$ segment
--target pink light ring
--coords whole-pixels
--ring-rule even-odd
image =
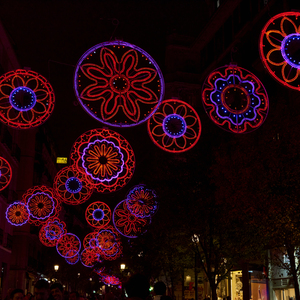
[[[78,80],[77,75],[78,77],[78,72],[82,63],[92,52],[96,53],[96,50],[103,47],[116,45],[117,46],[125,46],[133,49],[138,51],[147,57],[149,64],[152,64],[155,68],[158,74],[160,82],[160,96],[157,104],[155,108],[146,118],[134,124],[130,124],[122,123],[121,126],[124,127],[128,127],[135,126],[139,124],[148,120],[155,112],[160,105],[164,97],[165,91],[165,87],[163,75],[158,65],[152,57],[145,51],[137,46],[123,41],[118,40],[114,41],[105,42],[98,44],[91,48],[82,55],[77,64],[75,69],[74,76],[74,89],[76,96],[84,110],[94,118],[103,123],[112,126],[116,127],[120,127],[120,124],[116,124],[108,122],[98,118],[96,114],[91,112],[82,102],[80,96],[78,92],[78,86],[77,82]]]
[[[30,217],[31,217],[38,220],[44,220],[49,218],[52,214],[55,208],[55,204],[52,197],[48,194],[43,192],[36,192],[38,193],[34,193],[29,199],[28,198],[27,205],[29,212]],[[30,205],[31,199],[35,197],[37,195],[44,195],[49,198],[52,204],[51,212],[50,212],[46,215],[42,217],[38,217],[33,215],[29,207]]]
[[[113,179],[117,179],[122,172],[123,172],[124,162],[124,156],[120,148],[116,144],[105,139],[99,140],[98,139],[94,141],[89,143],[86,148],[83,149],[82,160],[82,166],[87,174],[95,180],[99,182],[104,182],[104,183],[112,181]],[[99,142],[100,143],[101,143],[105,142],[114,146],[112,147],[118,149],[118,152],[121,157],[122,164],[120,165],[120,169],[116,174],[112,176],[108,179],[101,179],[97,177],[94,177],[88,170],[86,164],[85,157],[88,156],[86,152],[88,150],[89,150],[90,145],[94,145]]]
[[[286,36],[283,40],[281,44],[281,53],[284,59],[288,64],[297,69],[300,69],[300,60],[296,61],[294,58],[290,57],[292,55],[287,51],[289,50],[288,48],[291,42],[295,41],[296,40],[300,45],[300,34],[298,33],[293,33],[295,34],[290,34]]]

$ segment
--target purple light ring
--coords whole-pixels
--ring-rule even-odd
[[[300,69],[300,60],[297,65],[296,63],[295,65],[295,59],[293,63],[289,57],[288,58],[288,53],[286,53],[287,48],[286,50],[285,48],[289,42],[292,37],[296,37],[297,40],[300,40],[300,34],[298,33],[288,34],[282,41],[281,46],[281,52],[282,56],[287,63],[291,66],[297,69]]]
[[[80,192],[82,188],[82,184],[80,180],[76,177],[70,177],[66,180],[65,185],[65,187],[68,192],[72,194],[75,194]],[[78,184],[78,188],[75,190],[71,190],[69,186],[70,182],[70,181],[74,181],[75,180]]]
[[[11,105],[15,110],[20,111],[28,111],[32,109],[35,105],[37,100],[36,93],[35,95],[34,91],[27,87],[22,86],[16,87],[18,88],[13,89],[9,96],[9,101]],[[16,107],[18,106],[14,103],[14,99],[13,98],[18,91],[19,93],[20,89],[21,91],[26,90],[26,92],[30,92],[28,93],[32,95],[32,102],[28,107],[22,108]]]
[[[105,139],[99,140],[98,139],[94,141],[89,143],[88,142],[87,148],[86,146],[83,150],[82,159],[82,166],[87,174],[92,178],[97,181],[100,182],[104,182],[104,183],[112,181],[113,179],[117,179],[122,172],[123,172],[124,164],[124,156],[120,148],[121,147],[116,146],[116,144]],[[108,144],[112,144],[114,148],[117,148],[118,150],[119,155],[120,153],[122,163],[121,165],[121,169],[118,173],[117,171],[117,175],[111,177],[109,180],[105,179],[102,180],[96,177],[92,176],[92,174],[88,171],[86,166],[84,164],[84,159],[83,159],[86,154],[87,149],[88,149],[91,144],[95,144],[97,142],[101,143],[104,141],[108,143]]]
[[[32,218],[40,220],[44,220],[50,217],[52,214],[55,208],[55,204],[52,197],[48,194],[43,192],[38,192],[36,193],[35,193],[28,199],[27,204],[26,204],[28,208],[29,214]],[[29,207],[30,200],[35,196],[37,195],[41,195],[42,194],[46,196],[50,199],[52,203],[52,207],[51,212],[47,215],[43,217],[37,218],[39,217],[34,216],[31,212],[30,208]]]
[[[29,213],[27,205],[24,203],[20,202],[16,201],[18,202],[15,202],[9,205],[6,211],[6,218],[8,222],[12,225],[17,226],[21,226],[27,223],[27,222],[29,218]],[[28,218],[23,221],[25,222],[19,223],[17,224],[10,221],[8,215],[9,209],[13,206],[15,205],[19,205],[23,206],[26,210],[28,214]]]
[[[164,97],[165,91],[165,87],[163,75],[158,65],[155,61],[147,52],[140,48],[132,44],[122,41],[116,41],[104,42],[96,45],[88,50],[82,55],[77,64],[75,69],[74,76],[74,90],[77,98],[84,110],[90,115],[102,123],[115,127],[130,127],[135,126],[148,120],[156,111],[160,105]],[[136,123],[132,124],[128,124],[124,123],[120,124],[110,123],[98,118],[96,114],[94,114],[86,108],[86,107],[82,102],[80,96],[78,92],[77,77],[78,71],[82,63],[89,54],[99,49],[97,48],[108,46],[114,46],[112,45],[121,46],[125,46],[133,49],[138,51],[147,57],[148,59],[155,68],[158,74],[160,81],[160,97],[156,106],[150,114],[144,119]]]
[[[169,114],[171,115],[167,115],[163,120],[163,125],[162,123],[163,129],[163,130],[167,136],[171,137],[172,138],[177,138],[181,137],[185,134],[187,127],[186,123],[183,117],[177,114]],[[176,118],[180,120],[182,124],[183,129],[182,130],[177,136],[177,134],[173,134],[168,131],[167,126],[167,122],[171,120],[169,119]]]

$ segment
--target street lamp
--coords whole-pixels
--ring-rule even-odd
[[[59,265],[54,265],[54,270],[57,272],[59,268]]]
[[[121,270],[125,270],[126,266],[125,264],[120,264],[120,268]]]

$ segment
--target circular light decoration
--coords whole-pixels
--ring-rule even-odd
[[[11,180],[12,174],[12,170],[10,165],[7,160],[2,157],[0,157],[0,191],[4,190],[9,184]]]
[[[26,204],[28,208],[30,216],[29,219],[29,223],[33,224],[37,226],[43,224],[51,217],[55,217],[59,212],[61,208],[60,203],[54,195],[53,189],[46,186],[37,186],[27,190],[25,194],[23,194],[22,199]]]
[[[80,59],[76,67],[74,79],[74,87],[77,98],[82,106],[92,117],[105,124],[113,126],[127,127],[137,125],[145,121],[153,114],[160,104],[164,96],[164,82],[161,70],[152,57],[142,49],[134,45],[121,41],[111,41],[99,44],[88,50]]]
[[[39,232],[39,238],[42,244],[43,244],[48,247],[52,247],[56,246],[58,240],[61,236],[62,235],[66,233],[66,224],[62,221],[59,219],[55,217],[48,220],[41,228]]]
[[[9,223],[15,226],[19,226],[23,225],[28,222],[29,216],[29,212],[27,207],[25,203],[18,201],[9,205],[6,211],[6,218]]]
[[[78,205],[83,203],[89,199],[93,192],[93,187],[86,177],[84,169],[80,171],[74,166],[68,166],[61,169],[56,175],[54,181],[54,189],[60,200],[67,204],[72,205]]]
[[[111,250],[114,246],[115,244],[120,243],[120,240],[118,232],[116,231],[114,227],[110,226],[108,226],[104,228],[100,230],[99,230],[96,236],[97,244],[101,251],[106,250]]]
[[[135,166],[135,159],[133,150],[127,140],[119,134],[111,130],[105,129],[94,129],[85,133],[78,138],[74,144],[71,153],[71,158],[79,171],[87,174],[87,180],[93,185],[95,190],[102,193],[115,191],[127,184],[133,175]]]
[[[234,65],[229,65],[214,70],[207,78],[203,85],[202,98],[204,107],[208,115],[214,123],[223,129],[236,133],[244,133],[252,131],[258,128],[265,120],[268,113],[269,105],[268,95],[264,87],[258,78],[247,70]]]
[[[111,218],[111,211],[109,207],[106,203],[102,202],[94,202],[89,205],[86,210],[85,215],[87,221],[89,225],[93,226],[91,227],[101,228],[108,224],[110,222]]]
[[[101,257],[106,260],[114,260],[118,258],[122,255],[122,249],[121,242],[119,241],[116,243],[114,243],[112,248],[110,249],[104,250],[106,249],[101,250]]]
[[[94,248],[83,248],[85,249],[81,252],[80,259],[82,264],[87,267],[93,267],[97,262],[101,262],[100,255]]]
[[[45,122],[49,118],[54,108],[55,96],[52,88],[49,82],[42,76],[34,71],[19,69],[17,70],[8,72],[0,77],[0,121],[14,128],[26,129],[38,126]]]
[[[141,218],[150,217],[154,214],[155,214],[158,208],[158,204],[156,200],[156,195],[154,190],[148,189],[147,189],[145,185],[141,184],[140,184],[131,189],[127,196],[126,203],[128,209],[131,213],[137,217]]]
[[[98,231],[93,231],[95,232],[92,232],[86,235],[84,239],[83,240],[83,248],[97,248],[99,247],[97,238],[96,238],[98,234]]]
[[[260,37],[259,48],[261,59],[264,65],[272,76],[283,85],[293,89],[300,90],[300,80],[299,76],[300,72],[300,16],[300,12],[286,12],[273,16],[267,23],[262,30]]]
[[[107,285],[119,285],[121,282],[119,278],[113,275],[101,274],[103,275],[100,275],[102,282]]]
[[[199,116],[192,106],[180,100],[172,99],[164,100],[159,108],[155,113],[148,121],[148,132],[152,140],[157,146],[166,151],[177,153],[186,151],[192,148],[199,140],[201,132],[201,124]]]
[[[62,257],[66,258],[70,258],[74,257],[79,253],[81,248],[81,244],[80,239],[74,234],[70,233],[66,233],[62,235],[57,242],[56,247],[57,251]]]
[[[72,265],[75,265],[79,260],[79,253],[78,253],[74,256],[69,258],[65,258],[65,260],[68,264]]]
[[[115,227],[119,233],[126,237],[131,238],[136,238],[140,235],[145,232],[147,227],[151,222],[151,218],[139,218],[134,215],[128,210],[127,205],[125,200],[122,200],[115,208],[113,214],[113,222]]]

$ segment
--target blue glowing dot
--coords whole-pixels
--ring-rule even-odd
[[[34,92],[34,91],[27,87],[22,86],[16,88],[12,90],[9,97],[9,101],[12,107],[18,111],[28,111],[34,107],[36,103],[36,96]]]
[[[69,177],[71,178],[68,178],[65,184],[66,190],[71,193],[74,194],[80,192],[82,188],[82,184],[80,180],[78,178],[74,177]]]
[[[178,138],[184,135],[186,131],[187,126],[185,121],[184,118],[179,115],[175,114],[171,114],[167,116],[166,116],[164,120],[163,121],[163,129],[166,135],[173,138]]]
[[[97,221],[101,221],[104,217],[104,211],[101,209],[95,209],[93,212],[93,218]]]

